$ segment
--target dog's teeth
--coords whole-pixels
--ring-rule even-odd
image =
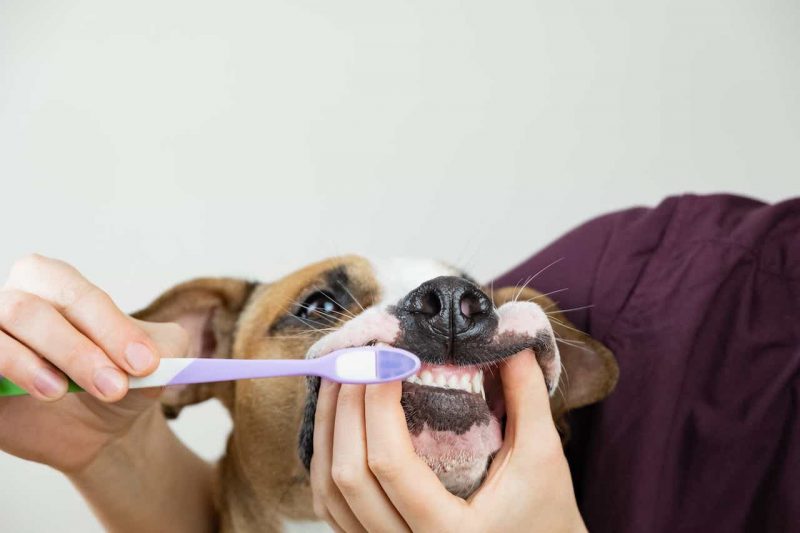
[[[461,377],[460,381],[459,388],[464,390],[468,392],[471,392],[471,382],[470,378],[468,374],[463,374]]]
[[[446,385],[450,388],[455,389],[459,388],[459,379],[456,375],[451,375],[448,380]]]
[[[482,372],[477,372],[472,379],[472,390],[475,394],[483,391]]]
[[[436,386],[441,387],[446,387],[446,384],[447,385],[445,376],[441,374],[439,374],[436,378],[435,382]]]
[[[433,382],[433,377],[431,372],[429,371],[423,371],[420,376],[422,384],[427,385],[432,385],[434,381]]]

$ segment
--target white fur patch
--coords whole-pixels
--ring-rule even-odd
[[[551,396],[555,393],[559,381],[561,370],[560,354],[555,339],[555,335],[548,317],[540,306],[533,302],[509,302],[496,309],[499,319],[498,334],[509,332],[527,335],[533,337],[543,330],[549,333],[553,341],[554,357],[550,360],[540,364],[549,385],[549,392]]]
[[[365,345],[371,341],[381,342],[387,344],[393,344],[399,333],[399,322],[397,318],[387,313],[385,309],[376,307],[371,307],[346,323],[340,329],[326,335],[313,344],[305,356],[309,359],[316,358],[339,349]]]
[[[440,276],[457,276],[461,274],[455,269],[435,260],[410,258],[396,258],[392,259],[370,259],[378,283],[382,290],[381,304],[392,305],[396,303],[414,289],[423,283]]]

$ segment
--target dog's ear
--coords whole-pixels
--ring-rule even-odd
[[[243,280],[228,278],[200,278],[182,283],[165,292],[146,308],[133,314],[134,318],[155,322],[174,322],[180,324],[189,334],[189,351],[186,357],[230,357],[237,320],[256,284]],[[167,387],[161,398],[165,415],[170,418],[176,417],[184,406],[201,402],[215,396],[228,405],[232,404],[233,388],[229,382]]]
[[[555,302],[548,297],[530,288],[520,290],[513,288],[494,290],[493,298],[496,306],[515,299],[521,301],[531,301],[541,306],[548,316],[555,335],[562,366],[558,389],[551,398],[551,408],[554,418],[558,419],[567,411],[597,402],[609,395],[616,385],[619,372],[616,360],[611,351],[603,344],[577,329],[560,311]]]

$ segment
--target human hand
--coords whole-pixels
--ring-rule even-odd
[[[128,375],[142,376],[151,373],[158,365],[160,354],[181,355],[187,351],[188,339],[182,328],[175,324],[157,324],[135,320],[118,309],[109,296],[82,276],[75,268],[61,261],[33,254],[16,262],[0,292],[0,374],[29,392],[30,396],[0,398],[0,449],[22,458],[47,464],[66,473],[74,472],[89,464],[108,443],[122,436],[143,412],[155,408],[160,390],[140,390],[128,392]],[[67,394],[67,376],[88,392],[84,394]]]
[[[482,486],[466,501],[447,492],[434,473],[415,453],[406,427],[405,416],[400,403],[401,382],[378,385],[340,385],[324,381],[320,389],[314,430],[314,453],[311,464],[311,482],[316,514],[338,531],[354,532],[361,531],[429,531],[463,533],[490,531],[586,531],[576,504],[568,466],[550,411],[547,391],[541,371],[531,351],[524,351],[503,363],[500,369],[507,410],[504,444],[494,459]]]

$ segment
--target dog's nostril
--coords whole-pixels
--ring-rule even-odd
[[[469,293],[465,293],[460,300],[460,309],[461,313],[464,317],[469,318],[484,311],[483,310],[480,300],[476,295]]]
[[[420,313],[430,316],[436,316],[441,312],[442,304],[439,296],[436,291],[430,290],[422,295],[421,300],[421,306]]]

